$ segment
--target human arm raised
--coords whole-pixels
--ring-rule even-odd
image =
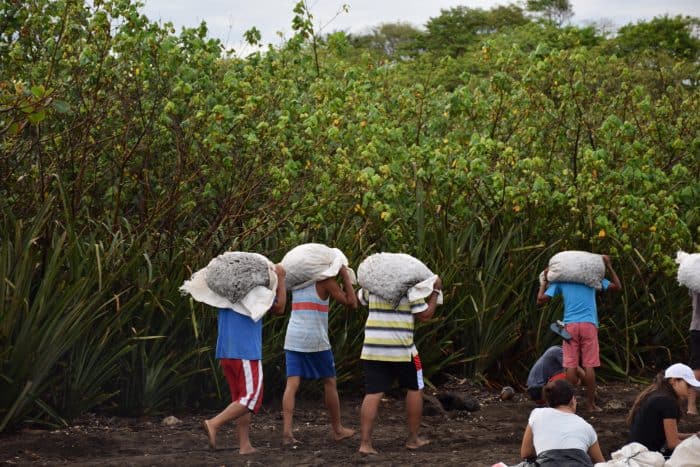
[[[275,300],[271,308],[271,312],[276,315],[282,315],[284,312],[286,304],[286,298],[287,294],[285,282],[286,272],[281,264],[277,264],[274,266],[278,281]]]
[[[317,282],[317,291],[320,297],[325,299],[330,296],[337,302],[350,309],[356,309],[358,305],[358,300],[353,287],[349,271],[345,266],[342,266],[339,273],[343,283],[342,289],[335,278],[330,278]]]
[[[622,285],[620,279],[615,271],[612,266],[610,257],[607,255],[602,255],[603,260],[606,268],[610,275],[612,280],[610,285],[609,285],[607,290],[612,291],[618,291],[622,290]]]
[[[433,287],[434,289],[431,293],[427,301],[428,308],[424,311],[419,313],[414,314],[414,316],[418,321],[423,322],[427,321],[432,318],[436,310],[439,293],[442,289],[442,279],[438,276],[435,282]]]
[[[543,272],[544,279],[541,281],[536,300],[537,305],[543,305],[547,303],[551,300],[551,297],[545,294],[545,292],[549,284],[547,278],[548,268],[545,268]]]

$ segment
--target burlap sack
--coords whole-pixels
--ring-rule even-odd
[[[355,280],[355,273],[350,269],[348,260],[341,250],[317,243],[307,243],[298,246],[289,251],[280,262],[286,271],[285,283],[288,289],[293,290],[303,288],[321,280],[337,276],[342,266],[348,268],[353,284]]]
[[[437,277],[425,264],[411,255],[399,253],[377,253],[366,258],[358,267],[357,276],[359,285],[364,289],[397,307],[402,298],[406,297],[410,300],[414,300],[427,297],[432,291],[433,285]],[[442,303],[442,293],[438,298],[438,303]]]
[[[677,279],[680,284],[686,286],[694,292],[700,293],[700,253],[689,254],[678,250],[675,262],[679,265],[677,276]]]
[[[269,310],[274,301],[277,285],[277,276],[274,270],[274,265],[264,256],[256,253],[240,252],[227,252],[211,260],[207,266],[194,273],[191,278],[180,287],[180,293],[189,294],[196,300],[218,308],[229,308],[241,314],[248,316],[257,321]]]
[[[571,282],[583,284],[599,290],[603,287],[601,283],[605,274],[605,264],[601,255],[583,251],[570,250],[558,253],[551,257],[548,267],[547,280],[550,282]]]

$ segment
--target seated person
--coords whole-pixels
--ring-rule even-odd
[[[536,408],[531,412],[521,445],[521,458],[526,459],[536,458],[537,465],[542,467],[569,466],[585,466],[592,467],[594,462],[603,462],[604,460],[598,441],[596,433],[592,426],[576,414],[577,403],[574,386],[565,379],[560,379],[547,384],[544,389],[545,399],[550,407]]]
[[[627,421],[630,426],[630,433],[629,442],[639,442],[651,451],[658,451],[668,458],[679,443],[693,434],[678,433],[678,421],[681,415],[681,402],[685,401],[690,390],[700,387],[700,382],[696,379],[692,370],[686,365],[678,363],[667,368],[664,373],[659,373],[652,384],[637,397],[627,417]]]
[[[566,378],[566,371],[563,367],[562,361],[563,357],[562,346],[550,346],[535,363],[529,373],[527,381],[527,391],[533,401],[539,406],[545,406],[545,402],[542,391],[546,384],[556,380]],[[583,369],[578,366],[577,373],[580,380],[583,376]]]

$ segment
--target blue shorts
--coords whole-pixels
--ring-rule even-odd
[[[287,377],[298,376],[304,379],[317,379],[335,377],[336,375],[333,352],[330,350],[315,352],[301,352],[285,350],[286,362],[286,371]]]

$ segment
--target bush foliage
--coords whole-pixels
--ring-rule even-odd
[[[177,286],[212,257],[226,250],[258,251],[276,261],[299,242],[317,241],[341,248],[355,265],[371,252],[386,251],[413,253],[444,278],[447,300],[434,320],[418,328],[417,337],[428,379],[448,372],[484,380],[522,381],[528,365],[555,337],[545,329],[561,312],[556,306],[537,310],[534,303],[538,274],[554,251],[573,248],[610,254],[625,286],[623,295],[606,297],[600,303],[602,356],[607,377],[631,378],[671,359],[684,359],[689,300],[675,282],[673,258],[677,249],[698,250],[700,227],[700,117],[698,43],[680,30],[697,22],[686,18],[663,18],[649,27],[629,26],[618,39],[607,39],[593,30],[527,18],[517,6],[482,12],[484,27],[472,24],[464,44],[447,44],[455,18],[431,18],[441,34],[383,26],[380,38],[355,38],[340,32],[319,38],[303,2],[294,9],[295,36],[281,46],[241,58],[225,52],[218,41],[207,37],[206,25],[181,31],[149,21],[130,0],[72,1],[31,0],[0,5],[0,241],[0,431],[30,420],[59,424],[94,407],[139,412],[204,403],[223,392],[213,353],[216,323],[214,311],[178,295]],[[358,365],[365,311],[349,315],[333,307],[330,324],[341,389],[354,390],[360,378]],[[264,349],[268,396],[280,396],[286,317],[266,318]],[[687,41],[667,47],[656,36],[666,31]],[[653,31],[653,49],[629,34]]]

